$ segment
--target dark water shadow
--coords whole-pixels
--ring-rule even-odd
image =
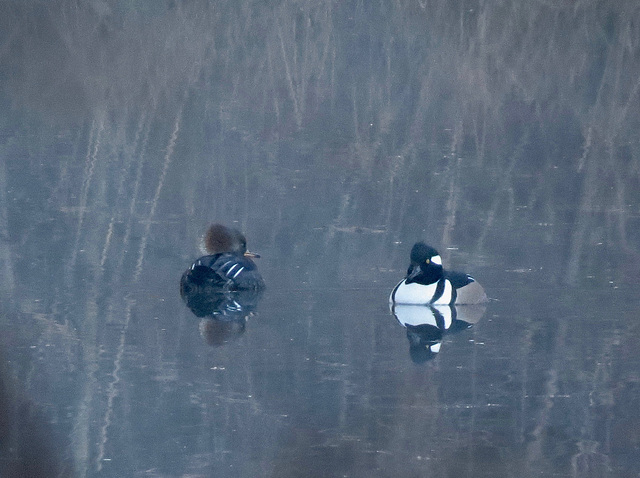
[[[4,353],[0,350],[0,476],[10,478],[20,478],[24,477],[43,478],[51,477],[62,478],[70,478],[75,476],[73,459],[69,454],[69,443],[56,427],[48,413],[38,404],[31,399],[14,375],[11,365],[4,357]]]

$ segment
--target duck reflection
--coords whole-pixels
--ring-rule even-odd
[[[409,353],[413,362],[422,363],[431,360],[439,353],[444,335],[458,332],[469,328],[480,320],[485,313],[486,305],[468,305],[462,306],[446,305],[434,306],[395,304],[391,308],[391,312],[398,321],[406,328],[407,338],[409,342]]]
[[[263,290],[247,290],[227,291],[216,285],[209,276],[215,273],[210,268],[199,266],[184,272],[180,281],[180,295],[187,306],[195,316],[202,319],[199,326],[201,334],[208,344],[214,346],[223,345],[238,338],[245,332],[246,324],[249,318],[254,315]]]

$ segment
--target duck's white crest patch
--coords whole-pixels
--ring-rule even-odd
[[[441,255],[436,255],[431,258],[431,262],[436,264],[438,265],[442,265],[442,260],[440,256]]]
[[[439,353],[441,345],[441,342],[437,342],[439,343],[432,344],[429,348],[430,351],[434,353]]]

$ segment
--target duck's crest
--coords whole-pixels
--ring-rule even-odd
[[[226,226],[217,223],[213,223],[207,230],[204,237],[204,249],[210,254],[222,251],[230,251],[232,247],[232,237],[229,230]]]

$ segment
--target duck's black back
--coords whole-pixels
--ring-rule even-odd
[[[244,256],[232,253],[224,253],[204,256],[200,258],[193,264],[192,269],[203,267],[210,269],[216,276],[212,275],[210,280],[213,285],[219,285],[228,290],[259,290],[264,288],[264,282],[254,262],[250,259]]]
[[[444,271],[444,278],[449,280],[454,288],[457,289],[461,288],[475,281],[471,276],[465,273],[453,271]]]

